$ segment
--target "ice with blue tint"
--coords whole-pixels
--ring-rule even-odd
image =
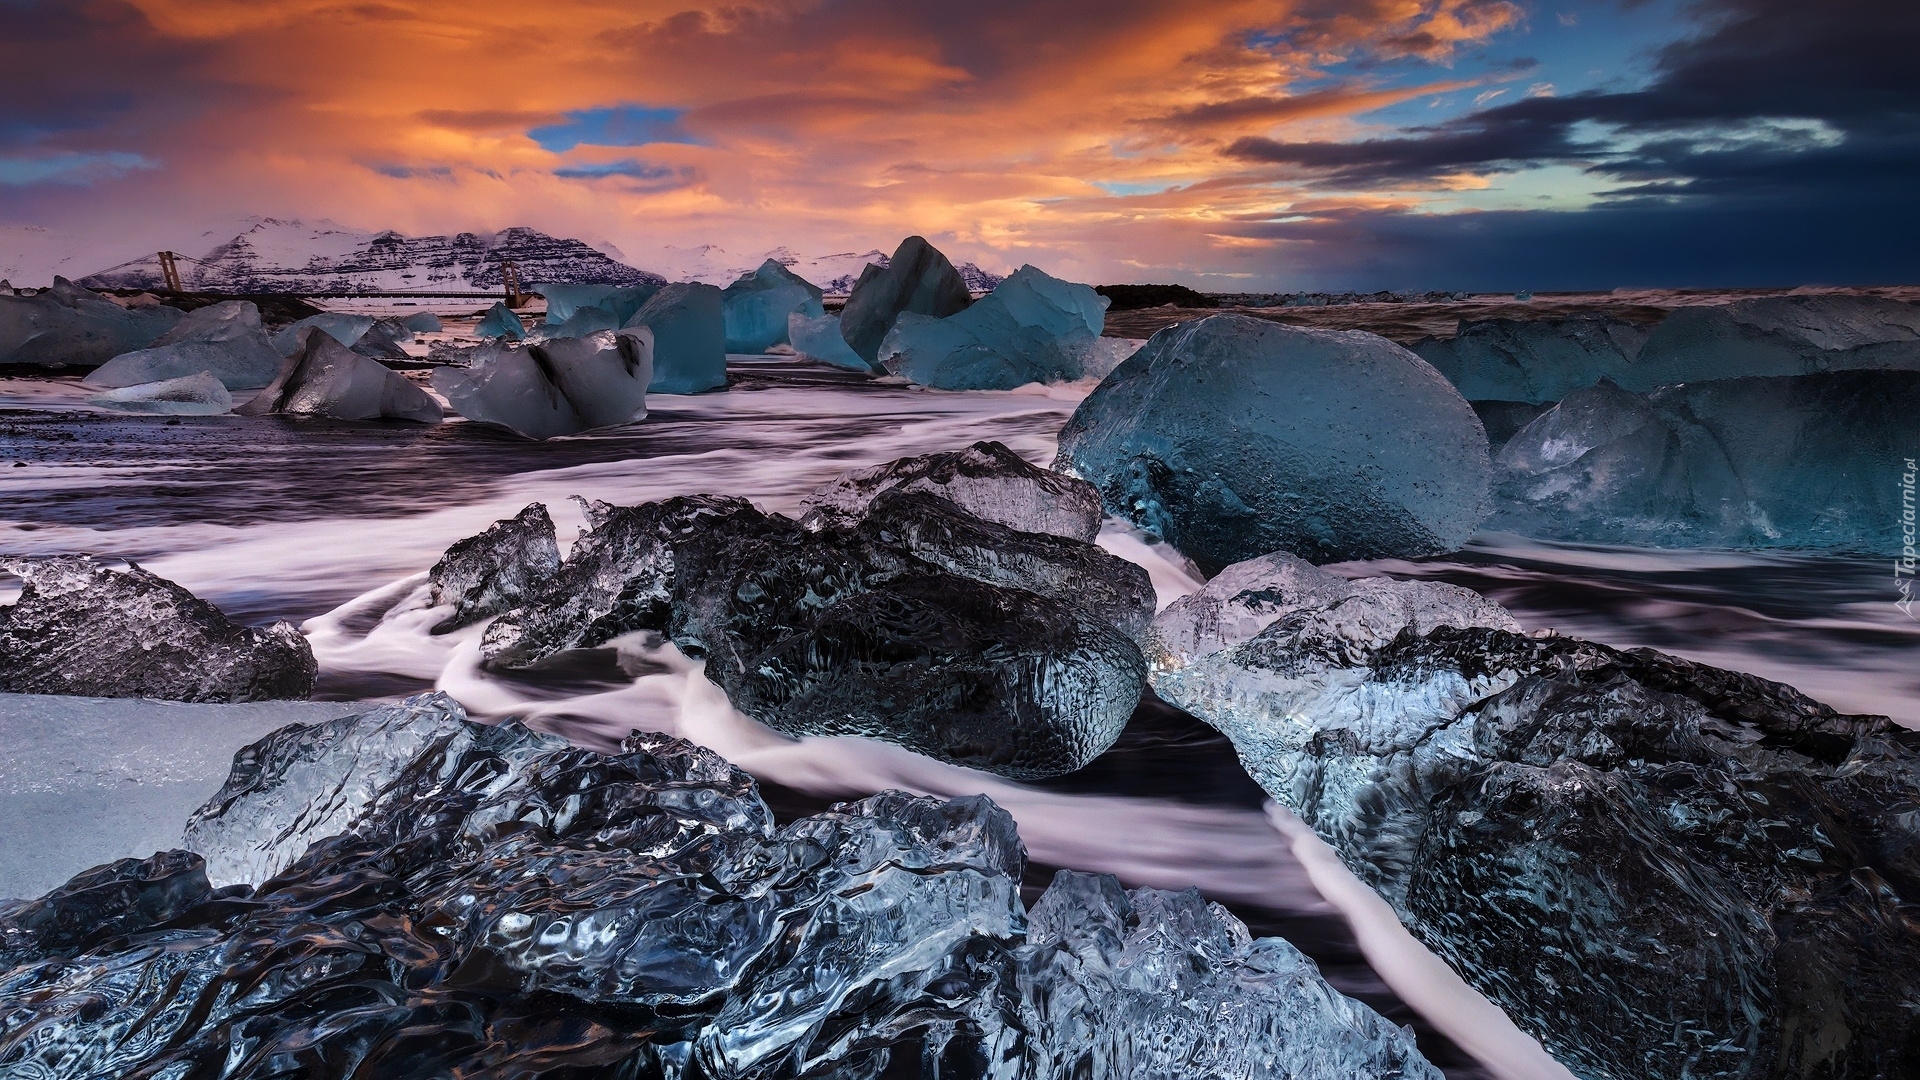
[[[146,349],[122,354],[90,373],[83,382],[91,386],[114,388],[168,380],[208,372],[230,389],[255,388],[271,383],[280,368],[282,355],[265,333],[257,306],[248,301],[226,301],[194,310]]]
[[[563,321],[556,323],[549,319],[546,323],[533,329],[530,336],[535,340],[549,340],[567,338],[582,338],[604,331],[617,331],[621,328],[625,320],[613,311],[599,306],[585,306],[577,309]]]
[[[549,327],[557,327],[569,321],[585,309],[598,308],[612,316],[615,321],[611,329],[616,329],[630,319],[650,297],[659,291],[659,285],[618,286],[599,284],[536,284],[528,290],[545,298],[547,304],[546,323]],[[581,336],[556,333],[549,336]]]
[[[156,304],[128,308],[59,277],[52,286],[30,297],[0,291],[0,364],[25,364],[55,367],[99,365],[120,354],[147,347],[183,318],[178,308]]]
[[[726,355],[722,292],[718,287],[697,283],[675,283],[654,294],[625,325],[630,328],[646,327],[652,331],[653,380],[648,389],[656,394],[692,394],[726,387]]]
[[[797,355],[833,366],[864,373],[874,373],[874,367],[854,352],[842,336],[839,315],[808,316],[796,310],[788,315],[788,340]]]
[[[441,320],[435,313],[422,311],[405,316],[401,321],[407,328],[417,333],[436,333],[443,331],[443,325]]]
[[[1749,298],[1721,306],[1682,307],[1672,312],[1655,328],[1631,365],[1614,381],[1629,390],[1642,391],[1677,383],[1759,376],[1787,376],[1856,369],[1920,370],[1920,305],[1882,297],[1814,294]]]
[[[530,439],[543,439],[632,422],[645,417],[647,391],[653,367],[652,333],[643,327],[619,332],[517,345],[500,344],[480,347],[465,367],[443,367],[434,371],[431,382],[463,417],[503,427]]]
[[[863,268],[840,315],[842,336],[854,353],[876,364],[882,341],[904,312],[939,319],[963,310],[970,304],[970,292],[961,276],[944,254],[919,235],[904,239],[885,265],[869,264]]]
[[[994,292],[953,315],[938,319],[910,312],[902,313],[883,341],[877,357],[887,370],[921,385],[948,390],[1010,389],[1029,383],[1070,382],[1109,371],[1113,365],[1087,362],[1105,353],[1097,346],[1108,300],[1086,285],[1064,282],[1027,264],[1001,282]]]
[[[1551,321],[1491,320],[1461,324],[1454,338],[1426,338],[1410,347],[1450,381],[1469,401],[1504,401],[1547,404],[1606,379],[1619,379],[1633,361],[1649,334],[1644,328],[1613,318],[1591,317]]]
[[[1216,315],[1163,329],[1086,397],[1062,431],[1054,468],[1094,482],[1111,512],[1170,542],[1207,572],[1280,549],[1317,562],[1457,550],[1486,516],[1489,476],[1487,437],[1471,407],[1438,372],[1402,347],[1370,333],[1301,329],[1240,315]]]
[[[275,348],[282,356],[290,354],[301,347],[301,331],[310,325],[322,329],[342,345],[351,348],[374,326],[376,321],[372,316],[343,312],[322,312],[296,321],[275,334],[272,339]]]
[[[87,398],[89,404],[131,412],[184,415],[217,415],[229,412],[233,407],[233,399],[226,387],[208,371],[192,375],[108,390]]]
[[[477,337],[488,338],[501,338],[514,341],[523,340],[526,336],[526,328],[520,317],[503,302],[496,301],[477,325],[474,332]]]
[[[298,351],[288,357],[274,381],[235,412],[244,415],[292,414],[339,420],[403,420],[437,424],[443,417],[441,407],[429,394],[404,376],[363,355],[346,348],[319,326],[303,328]]]
[[[727,351],[735,353],[763,353],[773,346],[788,342],[788,325],[791,314],[814,319],[823,316],[822,289],[794,274],[777,260],[768,259],[754,272],[743,275],[723,291],[723,309]]]

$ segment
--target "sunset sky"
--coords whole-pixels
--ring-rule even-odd
[[[0,245],[41,234],[111,263],[257,214],[419,234],[522,226],[612,244],[645,269],[664,245],[716,244],[730,251],[862,252],[919,231],[956,258],[1004,272],[1026,261],[1079,281],[1179,281],[1209,289],[1395,288],[1544,289],[1658,285],[1878,284],[1920,282],[1920,3],[1910,0],[1645,0],[1629,3],[1510,0],[977,0],[971,3],[577,0],[508,3],[417,0],[0,0]]]

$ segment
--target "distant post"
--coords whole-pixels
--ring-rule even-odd
[[[184,292],[176,261],[175,253],[166,250],[158,251],[158,259],[162,273],[166,290],[175,293]]]
[[[527,299],[521,292],[516,265],[511,260],[503,260],[502,265],[503,282],[506,306],[511,309],[517,309],[523,306]]]

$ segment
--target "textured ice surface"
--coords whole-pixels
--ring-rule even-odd
[[[300,349],[287,357],[272,383],[235,412],[244,415],[294,414],[340,420],[405,420],[437,424],[443,417],[441,406],[416,384],[374,360],[346,348],[322,328],[303,328]]]
[[[788,315],[788,339],[796,353],[803,357],[846,369],[866,373],[874,372],[874,366],[854,352],[841,335],[839,314],[810,317],[797,311]]]
[[[524,606],[503,615],[486,630],[484,652],[496,666],[525,666],[564,650],[595,647],[625,633],[663,633],[688,654],[704,659],[706,673],[742,712],[792,734],[860,735],[893,741],[930,756],[1016,776],[1054,775],[1076,769],[1111,745],[1137,703],[1145,666],[1126,631],[1140,629],[1151,609],[1153,590],[1142,572],[1088,545],[1000,528],[928,493],[893,492],[858,528],[810,530],[732,498],[686,497],[630,508],[590,505],[591,530],[579,539],[558,571]]]
[[[194,310],[146,349],[123,353],[93,371],[84,380],[88,385],[115,388],[184,377],[208,371],[230,389],[263,387],[274,379],[283,355],[266,336],[257,306],[248,301],[226,301]]]
[[[1066,282],[1026,265],[1000,283],[993,293],[952,316],[938,319],[909,312],[902,314],[882,342],[876,357],[890,372],[929,387],[952,390],[1009,389],[1025,384],[1073,381],[1089,376],[1084,363],[1091,359],[1101,376],[1112,368],[1101,362],[1109,351],[1096,348],[1108,301],[1088,286]]]
[[[1618,319],[1598,317],[1547,321],[1493,320],[1461,323],[1457,335],[1447,339],[1426,338],[1410,347],[1444,376],[1469,400],[1515,401],[1535,404],[1556,402],[1572,391],[1592,386],[1604,378],[1618,380],[1647,340],[1649,331]]]
[[[242,627],[180,586],[134,566],[117,572],[78,555],[49,558],[0,560],[0,569],[23,578],[24,588],[16,604],[0,609],[0,691],[109,697],[148,697],[184,701],[242,701],[307,697],[318,673],[311,649],[292,625],[281,621],[265,629]]]
[[[441,319],[435,313],[424,311],[408,314],[401,321],[409,329],[417,333],[437,333],[442,331],[444,327]]]
[[[528,291],[545,297],[547,304],[545,323],[551,327],[557,327],[569,321],[582,311],[598,308],[615,318],[614,329],[634,315],[646,301],[662,287],[656,284],[621,286],[598,284],[538,284],[530,287]],[[556,333],[551,336],[564,336]]]
[[[1920,1037],[1907,1019],[1920,986],[1920,833],[1912,810],[1920,783],[1920,738],[1878,717],[1841,716],[1781,685],[1643,650],[1624,653],[1582,641],[1477,628],[1405,635],[1370,654],[1342,660],[1317,646],[1260,636],[1188,670],[1228,657],[1205,685],[1190,680],[1180,703],[1228,733],[1254,778],[1330,843],[1426,943],[1583,1078],[1895,1076],[1920,1054]],[[1271,692],[1308,670],[1344,664],[1339,692],[1306,702]]]
[[[720,288],[698,283],[674,283],[651,297],[625,325],[630,328],[648,327],[652,333],[652,380],[647,389],[658,394],[692,394],[726,387],[725,354],[725,333]]]
[[[351,348],[372,328],[376,321],[372,316],[345,312],[323,312],[297,320],[275,334],[271,340],[275,348],[281,355],[288,355],[302,347],[304,328],[311,326],[320,328],[343,346]]]
[[[1279,549],[1319,562],[1456,550],[1487,514],[1488,450],[1481,423],[1459,393],[1424,361],[1385,339],[1367,333],[1298,329],[1239,315],[1217,315],[1163,329],[1092,391],[1063,428],[1054,469],[1093,481],[1110,511],[1167,540],[1207,572]]]
[[[523,340],[526,336],[526,328],[518,315],[503,302],[496,301],[477,325],[474,332],[477,337],[488,338],[502,338],[513,341]]]
[[[1717,307],[1680,307],[1654,329],[1634,362],[1615,381],[1628,389],[1643,391],[1670,384],[1756,376],[1787,376],[1853,369],[1920,369],[1920,306],[1875,296],[1812,295],[1757,297]]]
[[[774,345],[787,342],[789,317],[820,318],[824,316],[821,289],[791,272],[780,262],[769,258],[758,269],[727,286],[723,293],[723,314],[725,327],[726,351],[737,353],[763,353]]]
[[[498,425],[531,439],[543,439],[632,422],[646,416],[646,393],[655,362],[651,332],[643,327],[613,334],[602,333],[581,339],[560,339],[518,346],[484,346],[469,359],[469,367],[435,369],[432,382],[460,414],[472,420]]]
[[[96,366],[120,354],[147,347],[183,317],[177,308],[158,305],[129,309],[58,277],[52,286],[29,298],[0,292],[0,364],[31,364],[53,366]]]
[[[553,522],[543,504],[533,503],[512,518],[497,522],[481,533],[452,544],[429,573],[429,600],[433,606],[452,605],[455,611],[436,628],[436,632],[448,631],[528,602],[536,586],[553,576],[560,564]]]
[[[357,354],[376,360],[407,360],[411,357],[402,346],[413,340],[414,332],[398,320],[389,317],[376,320],[350,348]]]
[[[885,267],[869,264],[863,269],[840,315],[842,337],[855,353],[870,362],[876,362],[882,340],[904,312],[939,320],[965,309],[971,300],[967,287],[946,257],[922,237],[910,236],[901,242]]]
[[[1025,1030],[1023,1068],[1011,1075],[1045,1078],[1151,1078],[1205,1080],[1244,1078],[1439,1080],[1441,1073],[1420,1056],[1409,1033],[1327,986],[1313,962],[1280,937],[1252,940],[1241,921],[1194,890],[1178,893],[1149,889],[1123,891],[1113,877],[1061,871],[1029,913],[1028,943],[1021,956],[1021,1025]]]
[[[88,403],[131,412],[188,415],[215,415],[227,413],[233,408],[233,399],[226,387],[208,371],[193,375],[108,390],[88,398]]]
[[[281,730],[242,752],[225,787],[196,815],[186,834],[208,857],[180,850],[102,866],[31,902],[0,907],[0,1060],[31,1076],[283,1075],[733,1077],[981,1076],[1002,1080],[1147,1077],[1437,1077],[1401,1031],[1330,989],[1290,945],[1251,940],[1238,922],[1192,893],[1123,892],[1109,879],[1063,874],[1034,907],[1030,941],[1019,889],[1026,858],[1011,818],[983,796],[943,801],[887,792],[776,828],[751,779],[705,749],[636,732],[617,755],[578,750],[510,723],[493,729],[463,721],[450,699],[431,695],[353,718]]]
[[[1495,458],[1495,509],[1489,527],[1547,539],[1660,546],[1797,547],[1884,553],[1900,550],[1900,477],[1913,450],[1913,403],[1920,400],[1920,372],[1847,371],[1816,375],[1712,381],[1663,388],[1643,396],[1607,384],[1572,394],[1514,436]]]
[[[979,442],[965,449],[911,457],[847,473],[807,497],[802,522],[809,527],[850,526],[864,516],[873,500],[888,490],[925,491],[940,495],[978,517],[1024,532],[1048,533],[1090,543],[1099,531],[1102,514],[1099,491],[1085,481],[1037,468],[999,442]]]

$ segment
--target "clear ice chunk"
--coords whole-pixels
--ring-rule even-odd
[[[1490,470],[1486,434],[1471,407],[1437,371],[1403,348],[1371,333],[1299,329],[1242,315],[1216,315],[1164,329],[1102,382],[1080,405],[1061,432],[1055,469],[1094,482],[1111,512],[1173,544],[1206,572],[1280,549],[1316,562],[1429,554],[1459,549],[1487,514]]]
[[[501,338],[513,341],[523,340],[527,336],[525,325],[516,313],[503,302],[497,300],[487,311],[475,328],[475,336],[482,338]]]
[[[1573,391],[1592,386],[1603,379],[1619,380],[1648,338],[1648,330],[1610,316],[1559,320],[1525,321],[1502,319],[1461,323],[1453,338],[1424,338],[1410,348],[1446,377],[1469,401],[1509,401],[1536,404],[1557,402]]]
[[[646,393],[655,362],[651,331],[642,327],[613,334],[602,332],[583,339],[557,339],[518,346],[504,344],[483,347],[470,358],[468,366],[436,368],[431,382],[463,417],[499,426],[531,439],[544,439],[638,421],[646,416]]]
[[[1655,328],[1633,362],[1614,380],[1627,389],[1646,392],[1663,385],[1760,376],[1788,376],[1857,369],[1920,370],[1920,305],[1882,297],[1816,294],[1750,298],[1719,306],[1682,307],[1673,311]]]
[[[866,515],[872,502],[887,490],[922,491],[940,495],[974,515],[1018,531],[1054,534],[1090,544],[1099,531],[1103,513],[1099,492],[1089,482],[1036,467],[999,442],[982,441],[964,449],[905,458],[845,474],[805,498],[803,524],[810,528],[851,527]]]
[[[117,572],[83,556],[57,556],[48,559],[0,559],[0,570],[23,578],[24,587],[16,604],[0,608],[0,692],[113,697],[145,697],[194,702],[249,701],[308,697],[318,671],[310,646],[290,623],[280,621],[264,629],[240,626],[181,586],[135,566]]]
[[[258,388],[272,382],[280,367],[282,355],[265,333],[257,306],[248,301],[225,301],[194,310],[147,348],[119,355],[91,372],[84,381],[89,386],[115,388],[168,380],[209,372],[229,389]]]
[[[649,328],[652,333],[653,378],[647,389],[658,394],[693,394],[726,387],[725,332],[721,289],[700,283],[675,283],[654,294],[624,326],[628,328]]]
[[[323,312],[298,320],[279,331],[272,338],[273,347],[284,357],[302,347],[304,328],[317,326],[344,347],[353,348],[376,323],[376,319],[370,316],[346,312]]]
[[[405,420],[423,423],[439,423],[443,418],[442,408],[428,393],[402,375],[369,358],[344,347],[321,327],[303,328],[300,348],[285,360],[277,377],[258,395],[234,411],[241,415],[293,414],[340,420]]]
[[[797,354],[804,358],[863,373],[874,373],[874,367],[851,349],[841,335],[839,315],[827,315],[811,318],[798,310],[788,314],[788,339]]]
[[[441,319],[434,312],[422,311],[407,315],[401,321],[410,330],[416,333],[437,333],[443,331],[444,327]]]
[[[52,286],[30,297],[14,295],[11,290],[0,291],[0,364],[38,365],[56,368],[98,366],[121,354],[146,348],[183,318],[181,310],[161,304],[127,308],[57,276]]]
[[[452,605],[455,611],[434,630],[439,634],[519,606],[531,599],[537,586],[553,576],[560,564],[554,525],[543,503],[532,503],[511,519],[498,521],[483,532],[452,544],[429,572],[429,601],[433,606]]]
[[[1027,264],[1001,282],[992,293],[955,314],[939,319],[903,312],[883,341],[876,357],[888,371],[924,386],[949,390],[1010,389],[1030,383],[1070,382],[1089,377],[1088,360],[1102,376],[1112,369],[1105,361],[1111,350],[1097,347],[1107,300],[1088,286],[1060,281]]]
[[[87,403],[130,412],[183,415],[220,415],[233,410],[233,399],[226,387],[208,371],[193,375],[114,389],[90,396]]]
[[[939,320],[968,308],[971,299],[966,285],[948,258],[917,234],[903,240],[886,265],[869,264],[863,268],[840,315],[842,337],[855,354],[876,365],[882,341],[904,312]]]
[[[793,273],[777,260],[768,259],[754,272],[743,275],[724,290],[722,299],[727,353],[764,353],[774,345],[787,343],[789,317],[820,318],[824,316],[821,289]]]

